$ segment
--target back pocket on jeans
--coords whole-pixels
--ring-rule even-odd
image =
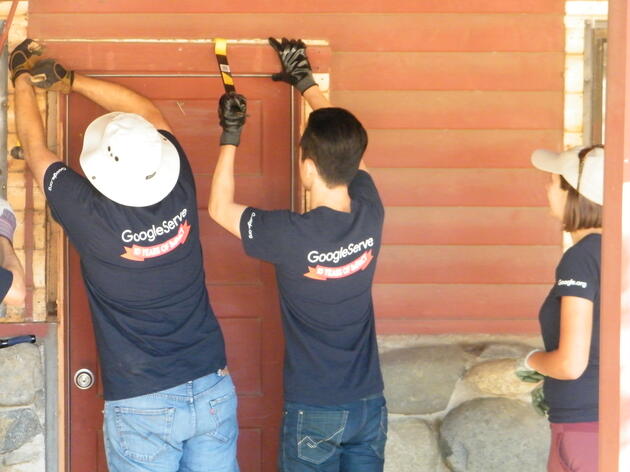
[[[115,406],[114,410],[116,430],[119,443],[123,450],[124,455],[140,462],[152,462],[159,453],[164,449],[171,438],[175,408],[151,409],[144,409],[130,408]]]
[[[238,426],[236,413],[237,399],[235,391],[233,389],[231,392],[218,398],[211,400],[209,403],[210,423],[213,429],[208,434],[215,439],[224,443],[230,442],[234,438],[238,431]]]
[[[340,444],[346,424],[349,412],[341,410],[334,411],[316,410],[299,410],[298,415],[297,440],[298,457],[303,460],[316,464],[321,464],[332,456]]]
[[[381,409],[379,422],[378,433],[376,438],[371,444],[372,448],[376,454],[380,459],[384,459],[385,447],[387,439],[388,427],[388,412],[386,406],[382,406]]]

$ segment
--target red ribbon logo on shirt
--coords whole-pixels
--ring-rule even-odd
[[[305,273],[303,276],[317,280],[321,280],[345,278],[365,269],[368,267],[373,258],[372,252],[371,248],[353,261],[343,266],[337,267],[330,267],[318,265],[315,267],[308,266],[309,272]]]
[[[151,246],[139,246],[135,244],[131,247],[123,246],[126,252],[120,257],[134,261],[144,261],[145,259],[159,257],[169,253],[175,249],[180,245],[183,245],[186,241],[190,231],[190,226],[187,221],[180,225],[177,234],[165,242]]]

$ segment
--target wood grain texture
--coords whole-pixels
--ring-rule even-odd
[[[332,100],[335,105],[351,110],[362,122],[366,128],[377,129],[389,129],[393,128],[414,129],[561,129],[563,124],[563,92],[515,92],[493,91],[388,91],[333,91]]]
[[[168,13],[78,13],[72,14],[32,13],[29,18],[28,35],[39,39],[94,38],[266,38],[270,35],[328,40],[334,51],[434,51],[513,51],[530,52],[561,51],[564,43],[563,17],[559,14],[538,14],[534,15],[508,14],[491,15],[483,14],[389,14],[385,15],[361,13],[307,14],[230,14],[180,13],[176,15]]]
[[[560,52],[518,53],[398,52],[383,52],[373,53],[357,52],[355,53],[337,53],[333,56],[332,67],[335,73],[331,78],[333,90],[449,90],[530,91],[561,91],[563,87],[564,54]]]
[[[553,284],[555,268],[561,256],[560,246],[434,246],[388,245],[381,248],[375,279],[376,283],[455,284]]]
[[[384,229],[383,240],[384,244],[406,245],[561,245],[561,228],[559,222],[552,217],[547,208],[520,207],[516,208],[482,207],[387,207],[386,212],[386,223]]]
[[[473,129],[469,130],[451,129],[368,129],[369,144],[364,156],[369,167],[406,168],[517,168],[531,169],[531,154],[534,149],[539,148],[562,150],[562,129],[544,130]]]
[[[502,320],[526,320],[537,319],[539,310],[552,285],[550,284],[469,284],[376,284],[373,289],[376,315],[379,320]]]
[[[383,335],[392,334],[442,334],[447,333],[451,334],[468,333],[495,334],[539,334],[540,330],[539,324],[537,320],[377,320],[376,325],[378,333]]]
[[[478,169],[474,170],[462,169],[375,169],[371,171],[385,206],[416,206],[509,207],[529,206],[538,207],[547,207],[545,186],[549,178],[547,174],[534,169]]]
[[[102,13],[109,12],[132,13],[311,13],[338,12],[363,12],[386,13],[402,12],[413,13],[446,12],[469,13],[550,13],[563,14],[565,5],[562,0],[529,0],[525,2],[516,0],[400,0],[385,2],[381,0],[320,0],[316,2],[296,2],[292,0],[249,0],[234,2],[211,2],[204,0],[157,1],[153,0],[115,0],[86,2],[85,0],[30,0],[29,7],[33,13],[55,13],[59,12],[72,13],[79,12]]]

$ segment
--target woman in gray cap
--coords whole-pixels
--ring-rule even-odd
[[[522,360],[521,371],[536,371],[544,376],[543,390],[551,428],[551,445],[548,463],[548,472],[586,471],[597,472],[598,452],[598,393],[599,359],[600,281],[604,152],[600,145],[573,149],[559,153],[539,149],[532,154],[532,163],[536,168],[551,173],[547,193],[551,214],[562,222],[563,229],[571,235],[573,245],[564,253],[556,270],[555,283],[541,307],[539,318],[545,350],[533,350]]]

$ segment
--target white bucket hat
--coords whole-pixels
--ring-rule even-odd
[[[593,202],[601,205],[603,204],[604,178],[604,150],[601,148],[594,148],[585,155],[580,178],[580,173],[579,152],[589,147],[576,147],[560,153],[547,150],[540,149],[533,152],[531,159],[532,164],[537,168],[544,171],[561,175],[571,186],[582,195]]]
[[[149,206],[160,201],[168,195],[178,181],[180,164],[179,155],[174,145],[157,131],[153,125],[139,115],[130,113],[112,112],[95,119],[87,128],[85,132],[83,147],[80,158],[80,164],[88,180],[106,197],[122,205],[137,207]]]

